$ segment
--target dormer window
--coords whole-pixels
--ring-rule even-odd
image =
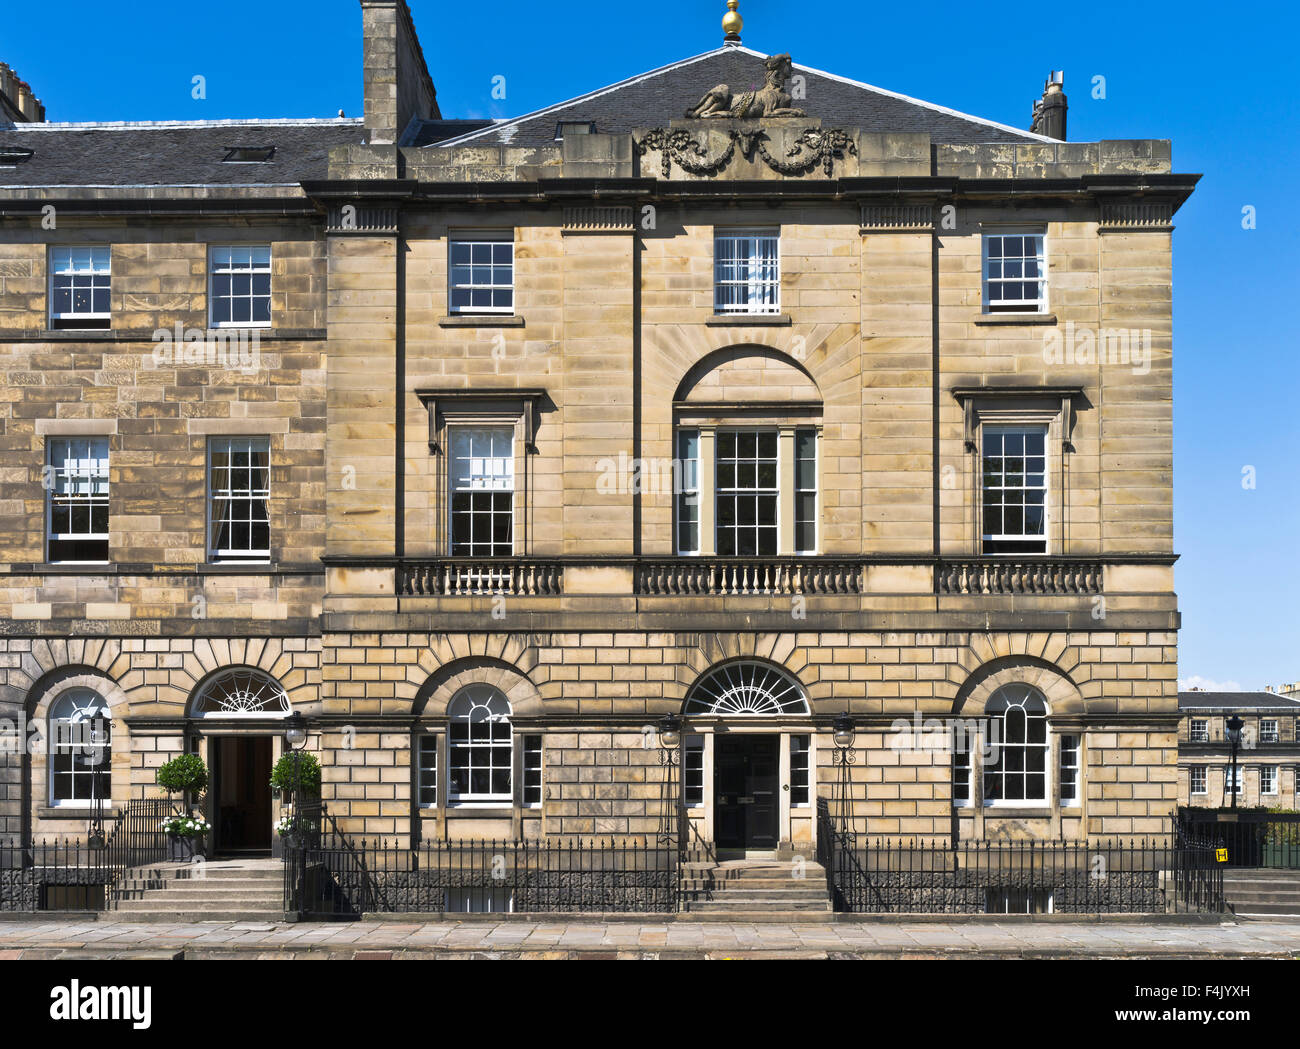
[[[0,167],[7,168],[12,168],[29,161],[34,154],[31,149],[11,148],[7,147],[0,150]]]
[[[274,155],[276,147],[272,146],[231,146],[223,158],[223,163],[265,163],[270,161]]]
[[[555,136],[555,141],[563,141],[567,136],[586,135],[596,134],[596,126],[594,122],[588,121],[562,121],[557,124]]]

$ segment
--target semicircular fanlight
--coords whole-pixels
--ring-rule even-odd
[[[719,667],[710,672],[693,687],[686,700],[683,712],[688,715],[739,715],[746,716],[810,714],[809,705],[801,687],[792,677],[771,667],[755,662],[736,662]]]

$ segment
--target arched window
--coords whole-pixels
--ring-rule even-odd
[[[470,685],[460,691],[449,704],[449,800],[454,803],[510,803],[512,798],[513,739],[509,703],[500,691],[488,685]]]
[[[49,727],[50,801],[54,806],[78,806],[109,805],[111,801],[111,717],[108,705],[104,698],[91,689],[76,689],[61,694],[50,706]]]
[[[793,678],[769,666],[754,662],[735,662],[717,668],[710,672],[693,687],[685,702],[684,713],[688,715],[760,715],[809,714],[810,710],[802,689]]]
[[[192,709],[194,716],[209,718],[281,718],[290,715],[290,704],[285,690],[276,679],[261,671],[250,668],[236,668],[218,674],[207,682],[195,698]]]
[[[1026,685],[1007,685],[997,690],[986,705],[987,725],[986,750],[993,758],[984,767],[984,799],[990,803],[1012,803],[1045,804],[1048,800],[1047,770],[1049,753],[1046,703],[1038,691]]]

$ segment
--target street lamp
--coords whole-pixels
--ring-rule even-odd
[[[682,719],[677,714],[667,714],[658,721],[657,730],[660,747],[659,761],[665,772],[661,786],[661,823],[658,839],[662,846],[667,847],[676,837],[679,854],[684,848],[684,811],[681,794],[676,782],[676,770],[678,766],[676,755],[681,742]],[[677,826],[674,830],[674,816]]]
[[[837,822],[842,833],[851,832],[851,780],[850,767],[855,761],[855,753],[853,748],[856,732],[855,725],[851,715],[846,712],[836,716],[832,724],[832,738],[835,745],[834,763],[837,770],[838,816]]]
[[[286,920],[293,913],[293,920],[301,920],[306,912],[307,839],[306,834],[307,828],[301,798],[301,754],[307,740],[305,720],[300,711],[295,710],[286,721],[284,741],[293,757],[293,776],[290,800],[293,806],[293,838],[289,841],[290,851],[287,856],[292,856],[292,849],[297,851],[297,883],[294,894],[297,902],[296,912],[286,912]]]
[[[1231,807],[1234,811],[1237,807],[1238,784],[1237,761],[1238,748],[1242,738],[1243,721],[1235,713],[1226,721],[1226,734],[1231,745],[1231,773],[1232,795]]]

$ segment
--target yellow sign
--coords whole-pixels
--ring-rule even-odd
[[[1221,863],[1226,863],[1228,860],[1228,850],[1225,848],[1218,848],[1215,850],[1216,860]]]

